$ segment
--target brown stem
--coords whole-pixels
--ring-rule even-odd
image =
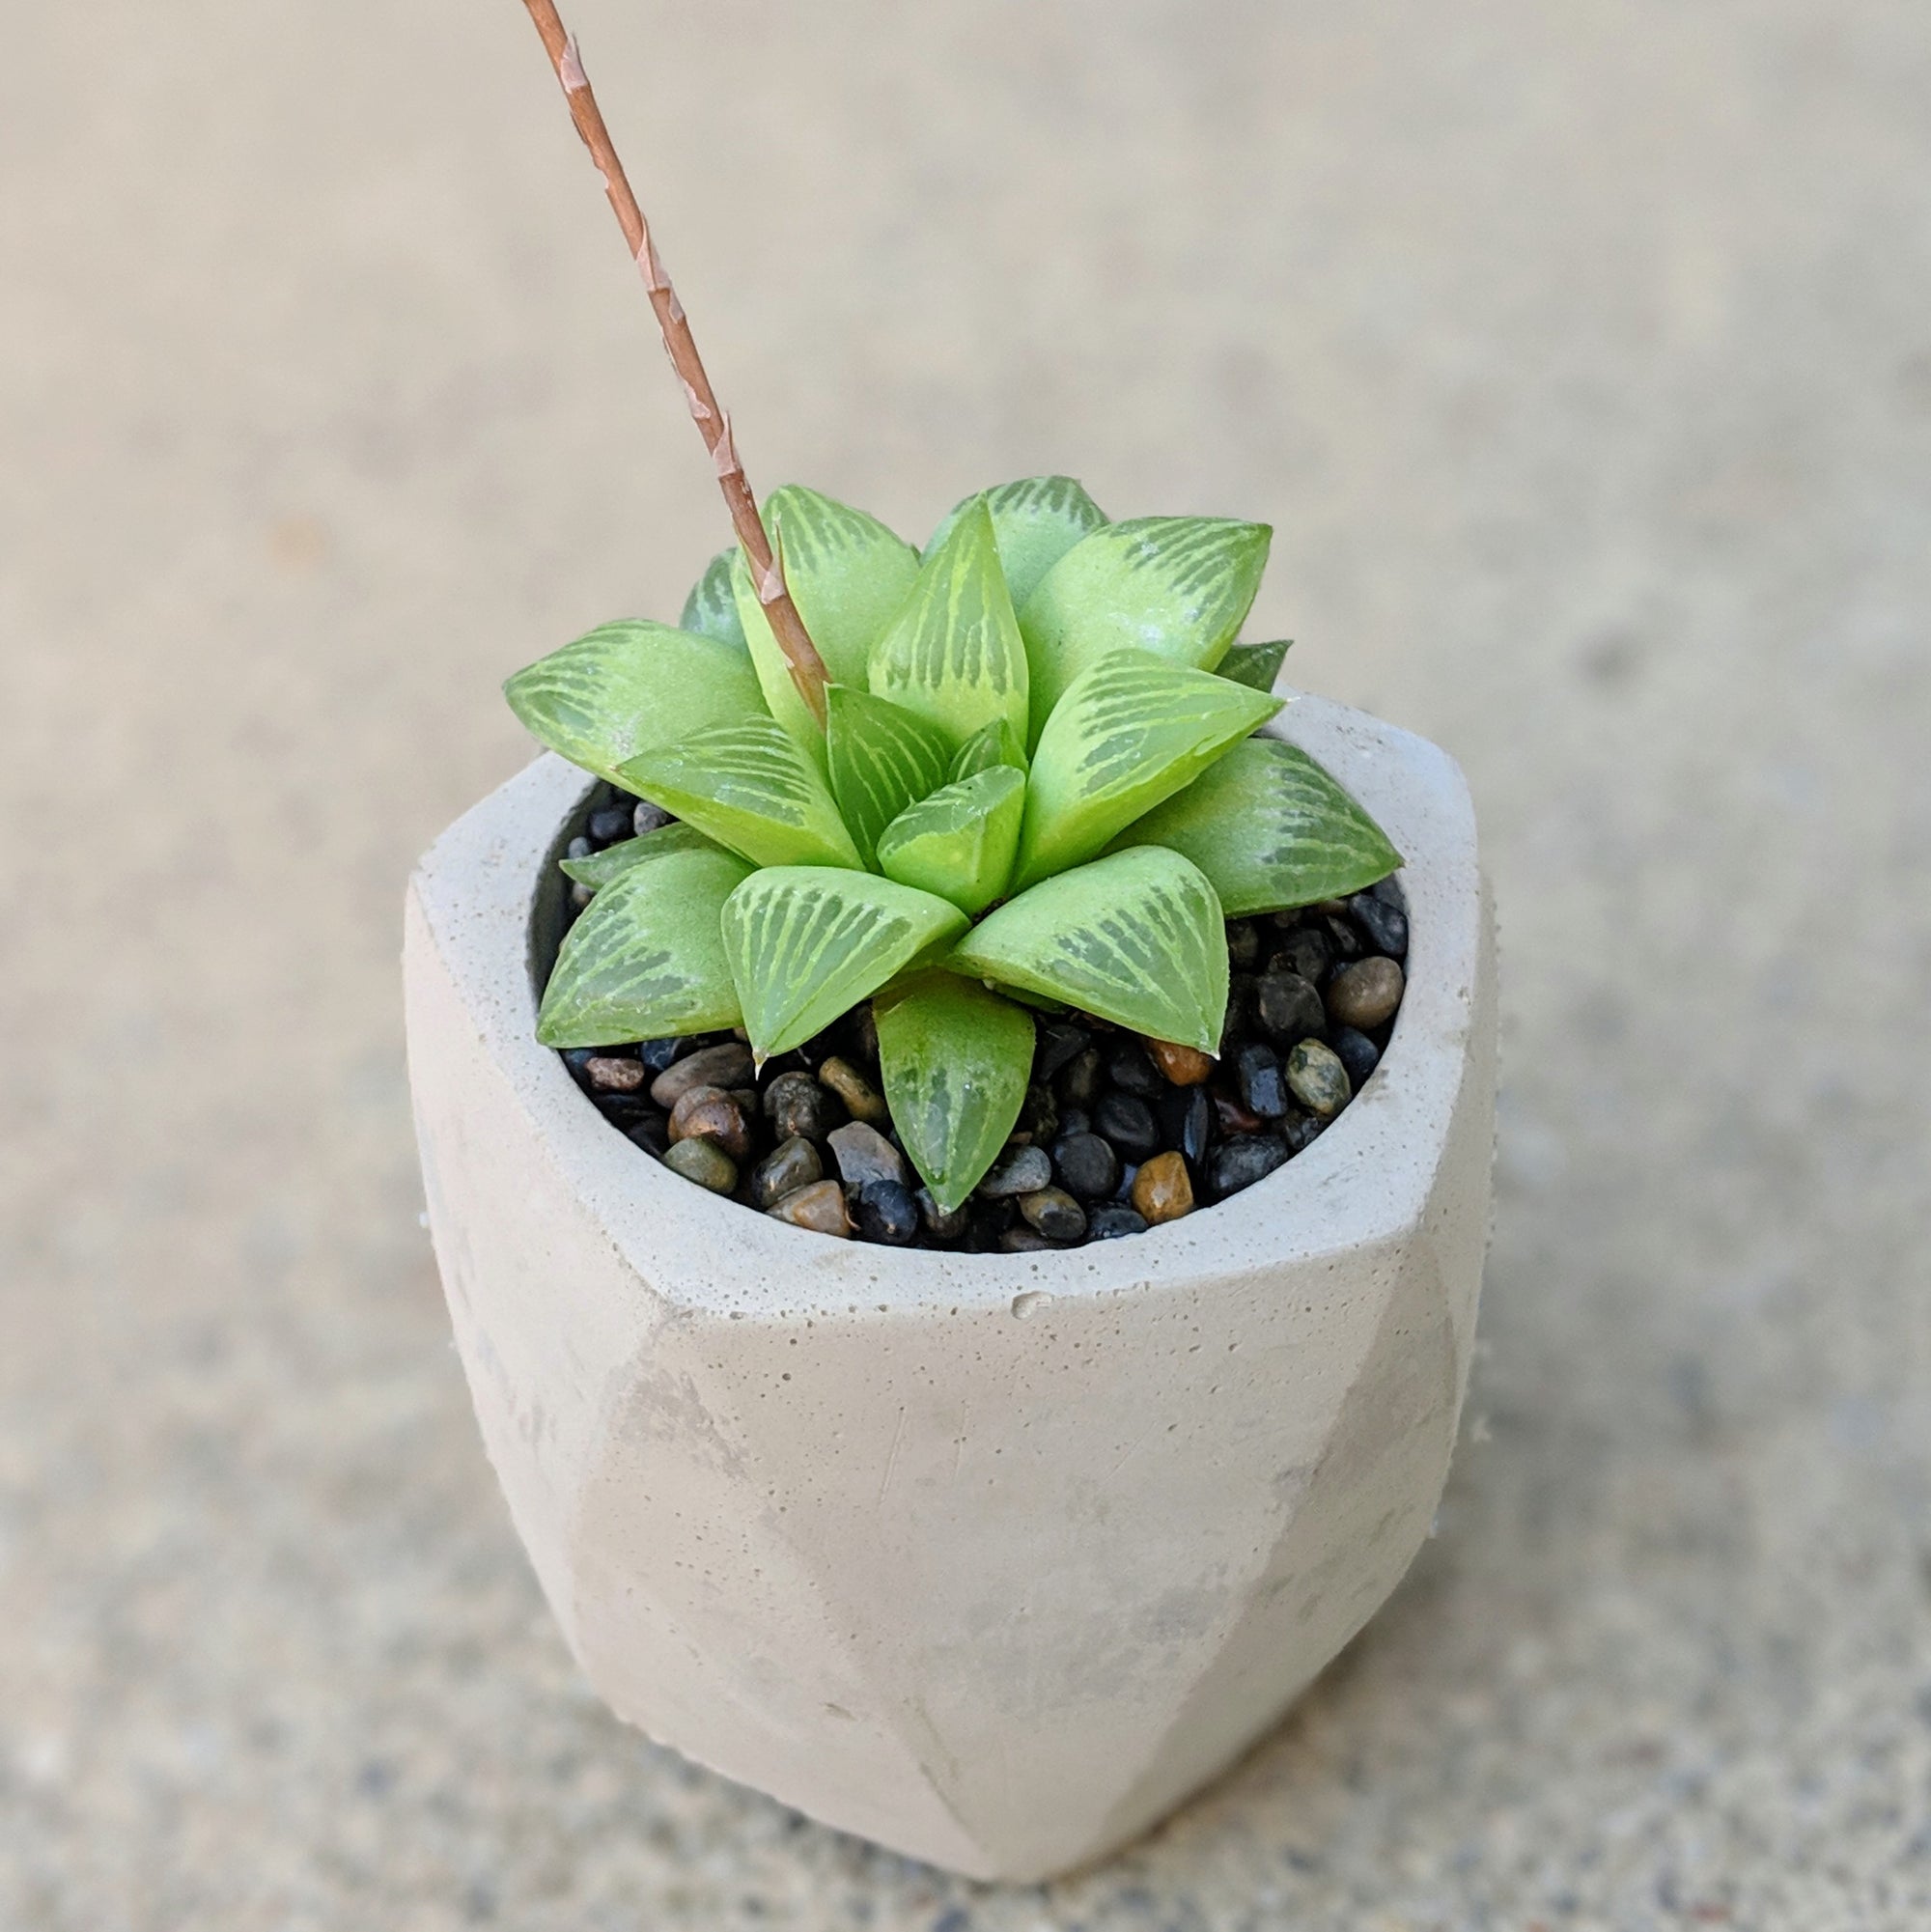
[[[826,669],[785,585],[782,564],[774,554],[734,443],[729,417],[719,406],[699,355],[683,306],[665,273],[581,64],[574,40],[566,32],[552,0],[524,0],[564,90],[574,126],[592,157],[650,296],[669,358],[682,382],[690,411],[708,449],[737,534],[750,567],[757,594],[800,696],[821,726],[825,723]]]

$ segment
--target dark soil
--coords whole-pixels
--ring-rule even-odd
[[[881,1088],[876,1031],[868,1001],[798,1050],[774,1057],[756,1075],[738,1034],[716,1033],[565,1051],[560,1055],[588,1098],[614,1129],[694,1183],[804,1227],[887,1245],[977,1251],[1045,1249],[1125,1236],[1223,1200],[1275,1170],[1328,1130],[1374,1072],[1396,1022],[1409,932],[1402,890],[1392,879],[1348,900],[1227,922],[1232,989],[1218,1060],[1148,1042],[1091,1016],[1038,1017],[1032,1083],[1009,1145],[965,1208],[942,1215],[899,1148]],[[663,821],[661,812],[600,786],[569,853],[582,856]],[[574,887],[570,917],[588,898]]]

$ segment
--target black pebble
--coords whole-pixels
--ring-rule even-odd
[[[667,1118],[660,1112],[653,1109],[647,1116],[629,1129],[629,1137],[655,1157],[661,1159],[669,1144]]]
[[[1353,1088],[1358,1091],[1378,1063],[1381,1051],[1369,1036],[1354,1027],[1340,1026],[1333,1029],[1330,1042],[1333,1050],[1343,1063]]]
[[[1061,1072],[1057,1080],[1057,1091],[1062,1104],[1085,1109],[1092,1109],[1103,1086],[1103,1057],[1099,1049],[1088,1046],[1077,1053]]]
[[[1384,903],[1371,892],[1362,892],[1350,900],[1350,911],[1375,950],[1391,958],[1405,958],[1408,944],[1408,921],[1404,912]]]
[[[1091,1117],[1082,1109],[1075,1107],[1061,1108],[1059,1124],[1060,1138],[1076,1134],[1085,1134],[1091,1131]]]
[[[1324,922],[1333,946],[1336,963],[1347,963],[1363,956],[1366,949],[1359,932],[1351,920],[1343,916],[1329,915]]]
[[[590,838],[599,845],[607,845],[631,837],[631,810],[614,806],[598,810],[590,816],[587,828]]]
[[[1228,1054],[1239,1042],[1253,1032],[1257,1019],[1257,982],[1250,974],[1233,973],[1230,978],[1228,1000],[1219,1047],[1222,1057]]]
[[[1183,1154],[1191,1168],[1197,1170],[1204,1160],[1213,1135],[1214,1112],[1207,1089],[1203,1086],[1169,1090],[1159,1104],[1160,1120],[1166,1146]]]
[[[1250,1112],[1264,1119],[1280,1119],[1288,1112],[1289,1102],[1279,1058],[1273,1049],[1263,1043],[1254,1043],[1241,1049],[1237,1063],[1237,1072],[1243,1102]]]
[[[843,1103],[809,1074],[793,1073],[780,1076],[764,1092],[764,1110],[779,1141],[796,1134],[820,1141],[847,1117]]]
[[[1244,920],[1227,921],[1226,929],[1230,965],[1236,970],[1251,970],[1258,965],[1260,950],[1259,935],[1251,924]]]
[[[680,1057],[686,1044],[685,1039],[678,1037],[666,1037],[641,1042],[638,1048],[638,1056],[653,1077],[665,1071]]]
[[[1268,969],[1293,972],[1317,987],[1333,963],[1334,949],[1326,930],[1312,926],[1301,926],[1290,932],[1270,960]]]
[[[1145,1099],[1155,1098],[1164,1090],[1166,1083],[1143,1047],[1133,1040],[1123,1040],[1115,1044],[1107,1057],[1107,1073],[1114,1085],[1127,1093]]]
[[[988,1251],[996,1247],[1001,1236],[1010,1229],[1017,1215],[1017,1210],[1010,1196],[993,1200],[979,1199],[970,1203],[966,1246],[974,1251]]]
[[[1086,1028],[1061,1022],[1049,1022],[1040,1026],[1034,1070],[1035,1079],[1050,1080],[1091,1044],[1092,1034]]]
[[[1025,1218],[1041,1235],[1056,1243],[1075,1243],[1086,1233],[1087,1215],[1078,1202],[1059,1189],[1048,1188],[1022,1198],[1019,1204]]]
[[[929,1190],[922,1188],[915,1194],[920,1216],[929,1233],[939,1239],[955,1239],[966,1232],[970,1218],[969,1206],[963,1206],[949,1212],[940,1209]]]
[[[1143,1232],[1148,1227],[1144,1218],[1132,1208],[1121,1205],[1108,1205],[1094,1209],[1089,1215],[1087,1223],[1088,1239],[1094,1241],[1107,1240]]]
[[[1303,1151],[1325,1129],[1328,1123],[1317,1116],[1297,1111],[1283,1123],[1281,1131],[1288,1152],[1293,1155]]]
[[[1273,1039],[1284,1044],[1324,1033],[1327,1022],[1323,1001],[1313,983],[1296,971],[1272,970],[1258,982],[1256,996],[1257,1017],[1261,1027]]]
[[[1373,896],[1385,905],[1405,913],[1407,910],[1405,892],[1396,876],[1391,874],[1376,883],[1370,890]]]
[[[859,1190],[856,1218],[861,1235],[870,1240],[890,1245],[906,1245],[911,1242],[920,1228],[919,1207],[911,1191],[899,1182],[875,1179]]]
[[[1103,1200],[1113,1193],[1119,1182],[1121,1162],[1111,1144],[1099,1134],[1089,1132],[1063,1134],[1051,1151],[1060,1185],[1072,1195],[1083,1200]]]
[[[633,1126],[655,1114],[662,1115],[642,1092],[596,1095],[599,1110],[620,1131],[628,1133]]]
[[[1029,1085],[1015,1130],[1029,1136],[1034,1143],[1049,1144],[1059,1131],[1058,1109],[1049,1088],[1037,1082]]]
[[[599,1048],[564,1049],[560,1054],[566,1066],[580,1085],[588,1085],[587,1066],[590,1060],[605,1053],[607,1050]]]
[[[1111,1142],[1120,1154],[1138,1162],[1159,1151],[1160,1136],[1155,1117],[1145,1101],[1136,1096],[1119,1091],[1108,1091],[1099,1102],[1094,1110],[1095,1130]]]
[[[1217,1200],[1246,1188],[1280,1166],[1289,1158],[1286,1146],[1273,1135],[1239,1135],[1220,1144],[1210,1161],[1210,1185]]]

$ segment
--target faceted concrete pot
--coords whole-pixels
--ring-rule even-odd
[[[1137,1236],[1055,1254],[955,1255],[841,1242],[800,1231],[702,1191],[653,1162],[604,1123],[531,1029],[562,917],[554,858],[576,825],[589,781],[555,757],[543,758],[462,818],[426,856],[410,890],[405,961],[411,1075],[434,1245],[483,1437],[542,1584],[585,1674],[621,1716],[700,1762],[834,1825],[972,1876],[1030,1881],[1092,1860],[1141,1832],[1251,1744],[1385,1601],[1424,1538],[1445,1478],[1469,1358],[1489,1209],[1495,1023],[1493,941],[1467,789],[1443,752],[1361,714],[1303,698],[1279,722],[1362,800],[1408,857],[1409,985],[1388,1052],[1357,1100],[1313,1146],[1234,1200]]]

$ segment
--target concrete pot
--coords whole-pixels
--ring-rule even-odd
[[[561,916],[555,864],[590,789],[583,773],[546,756],[467,813],[427,854],[409,889],[405,957],[410,1069],[434,1241],[485,1444],[547,1598],[586,1676],[621,1716],[698,1761],[840,1828],[976,1877],[1031,1881],[1093,1860],[1140,1833],[1248,1747],[1385,1601],[1425,1537],[1446,1475],[1469,1359],[1489,1210],[1495,1045],[1494,950],[1469,798],[1453,761],[1424,741],[1310,697],[1277,724],[1357,794],[1408,856],[1409,986],[1388,1052],[1358,1099],[1312,1147],[1232,1201],[1137,1236],[1056,1254],[954,1255],[840,1242],[797,1230],[687,1185],[610,1130],[531,1029]]]

